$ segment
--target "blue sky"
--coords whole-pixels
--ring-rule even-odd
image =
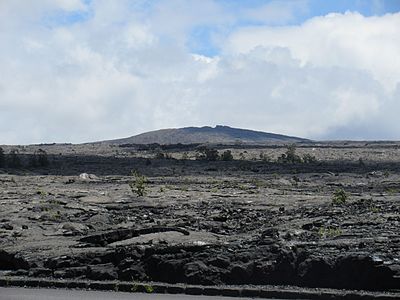
[[[400,11],[400,1],[396,0],[310,0],[304,1],[288,0],[289,5],[294,5],[300,3],[298,10],[294,10],[292,19],[277,23],[271,22],[267,19],[265,21],[255,20],[242,15],[241,12],[247,9],[256,9],[274,1],[262,0],[251,0],[247,1],[239,0],[219,0],[218,2],[227,10],[231,12],[238,17],[234,24],[230,24],[229,28],[224,28],[228,32],[232,31],[239,27],[271,25],[273,26],[292,25],[297,25],[302,23],[309,19],[318,16],[322,16],[331,13],[344,13],[348,11],[355,11],[365,16],[379,16],[388,13],[392,13]],[[219,49],[213,44],[211,36],[214,31],[219,31],[216,28],[208,26],[198,26],[192,29],[188,45],[193,52],[211,56],[219,54]]]
[[[213,35],[218,34],[228,34],[236,29],[251,26],[261,26],[268,25],[272,26],[293,25],[298,25],[313,17],[326,15],[330,13],[344,13],[348,11],[357,12],[365,16],[380,16],[389,13],[394,13],[400,11],[400,1],[396,0],[289,0],[285,1],[267,0],[215,0],[222,10],[234,16],[234,20],[218,26],[211,24],[198,24],[188,29],[189,33],[187,38],[186,45],[192,52],[208,56],[214,56],[220,54],[220,48],[213,40]],[[56,11],[44,16],[42,21],[46,26],[53,27],[62,25],[64,26],[86,21],[92,17],[94,13],[94,0],[85,0],[84,3],[90,8],[85,11]],[[243,13],[248,10],[255,10],[269,4],[280,3],[284,2],[287,7],[293,7],[290,18],[279,21],[275,20],[272,21],[267,18],[265,20],[255,19]],[[144,15],[148,15],[152,14],[152,9],[158,4],[158,0],[140,0],[127,2],[132,9],[140,9]]]
[[[112,0],[14,0],[0,2],[0,67],[4,76],[0,77],[0,143],[81,142],[123,137],[161,128],[213,125],[219,124],[318,139],[400,139],[398,119],[400,88],[400,0],[295,0],[291,1],[277,0]]]

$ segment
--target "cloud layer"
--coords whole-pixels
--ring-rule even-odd
[[[219,2],[209,0],[192,2],[175,0],[154,2],[140,1],[58,1],[38,0],[31,7],[24,1],[0,1],[0,69],[0,143],[81,142],[130,136],[144,131],[168,127],[221,124],[320,139],[334,138],[359,139],[399,139],[400,126],[395,115],[399,111],[400,81],[400,13],[366,18],[358,13],[332,14],[313,18],[299,25],[286,26],[277,24],[276,16],[280,14],[290,20],[294,11],[286,5],[273,2],[258,12],[248,10],[242,13],[258,22],[261,17],[267,20],[263,26],[237,26],[238,15],[223,9]],[[219,53],[211,58],[194,52],[189,45],[194,28],[210,27],[211,40]]]

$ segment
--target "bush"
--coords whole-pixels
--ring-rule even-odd
[[[233,156],[230,150],[227,150],[223,152],[221,156],[221,160],[226,161],[231,161],[233,160]]]
[[[0,168],[4,167],[5,165],[5,158],[4,151],[0,146]]]
[[[341,205],[345,204],[348,197],[347,193],[342,189],[337,189],[339,190],[336,190],[333,196],[332,200],[332,204],[337,205]]]
[[[197,159],[203,160],[214,161],[218,160],[219,156],[219,154],[217,150],[206,147],[202,147],[197,150],[199,154],[197,155]]]
[[[302,161],[301,157],[296,154],[296,146],[294,144],[287,146],[286,152],[279,157],[278,158],[278,162],[285,163],[293,163],[291,164],[298,163],[302,163]]]
[[[137,171],[132,171],[130,175],[134,177],[134,180],[130,182],[129,181],[129,186],[132,192],[133,193],[140,197],[145,195],[146,189],[147,179],[144,175],[140,175]]]
[[[302,159],[304,163],[309,164],[316,163],[317,161],[316,157],[312,155],[307,153],[308,154],[303,155],[303,159]]]

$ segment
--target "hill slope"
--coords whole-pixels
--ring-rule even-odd
[[[217,125],[215,128],[207,126],[203,127],[190,127],[174,129],[165,129],[148,132],[127,138],[108,141],[108,143],[123,144],[150,144],[154,143],[163,144],[171,144],[214,143],[228,144],[237,143],[257,143],[280,142],[296,142],[307,141],[306,139],[295,137],[263,132]]]

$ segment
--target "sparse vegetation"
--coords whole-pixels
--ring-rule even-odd
[[[342,189],[339,189],[334,192],[332,200],[332,204],[337,205],[341,205],[345,204],[348,198],[348,196],[346,192]]]
[[[283,163],[289,163],[293,164],[297,163],[301,163],[302,161],[301,157],[296,154],[296,146],[294,144],[287,146],[286,152],[279,157],[278,158],[278,162]]]
[[[153,293],[154,291],[154,287],[150,285],[144,285],[144,290],[145,288],[146,293]]]
[[[129,181],[129,186],[132,192],[133,193],[140,197],[145,195],[146,191],[147,179],[148,178],[143,175],[141,175],[136,171],[132,171],[131,176],[135,177],[134,178],[134,180],[130,182]]]
[[[138,291],[138,284],[134,282],[133,281],[131,288],[131,292],[135,292],[134,293]]]
[[[320,227],[318,231],[318,234],[320,238],[330,238],[338,236],[342,234],[342,230],[340,228],[326,227]]]
[[[388,188],[386,191],[388,195],[392,196],[396,194],[398,191],[394,188]]]
[[[366,150],[362,145],[342,146],[341,142],[317,144],[318,150],[312,150],[313,144],[296,144],[297,149],[286,149],[282,144],[237,146],[221,144],[207,144],[218,157],[217,162],[207,160],[206,149],[202,153],[204,161],[195,161],[194,157],[199,144],[182,147],[161,145],[154,149],[139,150],[141,145],[123,148],[119,157],[115,157],[115,148],[97,143],[94,149],[87,145],[30,145],[25,148],[14,146],[3,146],[8,164],[10,149],[18,149],[23,167],[27,166],[36,149],[43,148],[49,155],[50,167],[35,169],[0,169],[0,192],[4,199],[0,217],[0,235],[6,250],[30,252],[27,275],[36,277],[57,274],[57,278],[65,278],[100,281],[107,280],[105,284],[109,289],[147,293],[159,293],[159,286],[151,282],[180,282],[206,284],[267,284],[277,279],[289,284],[303,283],[296,279],[310,278],[309,284],[317,287],[322,274],[329,276],[326,283],[351,282],[357,272],[365,274],[365,285],[343,287],[348,288],[374,287],[368,272],[380,278],[375,268],[381,266],[380,258],[398,259],[397,250],[399,195],[399,145],[378,144]],[[275,272],[262,282],[253,276],[242,276],[249,266],[249,262],[260,267],[259,272],[279,270],[284,262],[286,278]],[[283,152],[286,158],[300,156],[302,163],[275,163]],[[54,245],[69,245],[72,240],[83,247],[74,252]],[[368,168],[360,169],[356,160],[367,152]],[[387,265],[382,276],[390,282],[393,276],[399,276]],[[43,253],[36,251],[39,244],[49,257],[43,260]],[[164,160],[153,159],[158,151],[162,151]],[[264,163],[265,152],[273,159],[271,163]],[[184,150],[191,156],[189,160],[176,160],[183,158]],[[173,161],[165,159],[165,152],[174,155]],[[383,176],[386,169],[391,173],[388,181]],[[230,154],[234,157],[233,161],[224,161]],[[319,161],[314,164],[312,155],[316,155]],[[240,151],[247,160],[239,160]],[[13,275],[14,271],[23,274],[19,269],[8,272]],[[34,153],[38,167],[38,153]],[[346,277],[350,269],[355,271]]]
[[[206,147],[202,147],[196,150],[198,151],[197,159],[202,160],[215,161],[219,159],[219,154],[217,150],[215,149],[210,148]]]
[[[309,164],[314,163],[318,162],[317,161],[316,157],[308,153],[306,154],[304,154],[302,158],[303,163]]]
[[[38,195],[42,198],[44,198],[49,194],[47,192],[41,189],[40,189],[35,193]]]
[[[231,161],[233,160],[233,156],[231,152],[231,150],[227,150],[223,152],[221,156],[221,160],[226,161]]]

